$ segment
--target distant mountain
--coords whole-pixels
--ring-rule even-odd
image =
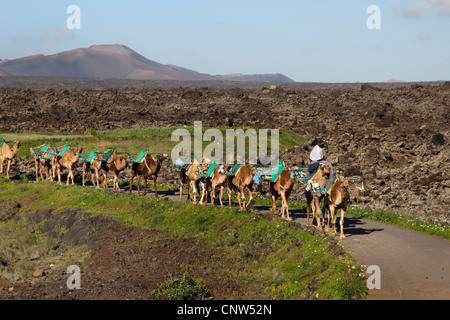
[[[391,83],[401,83],[406,81],[395,79],[390,79],[386,82]]]
[[[275,74],[261,74],[245,75],[241,74],[221,75],[216,75],[215,78],[218,79],[223,80],[240,81],[263,82],[294,82],[293,80],[281,74],[277,73]]]
[[[195,80],[216,80],[288,82],[295,82],[281,74],[244,75],[240,74],[230,75],[211,75],[168,64],[164,65],[148,59],[126,46],[117,45],[94,45],[88,48],[82,48],[66,51],[53,55],[46,56],[42,55],[36,55],[18,59],[6,61],[1,64],[0,76],[42,76],[61,77],[126,79],[139,80],[178,80],[182,81]]]
[[[0,70],[0,77],[8,76],[12,76],[10,74],[1,69]]]

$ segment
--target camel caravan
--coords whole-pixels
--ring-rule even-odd
[[[177,176],[180,189],[180,200],[182,200],[184,185],[188,188],[188,200],[195,204],[199,195],[199,205],[208,205],[207,199],[209,194],[211,206],[215,204],[217,188],[220,192],[218,199],[220,206],[224,208],[223,197],[224,188],[228,193],[228,207],[232,205],[232,192],[236,194],[240,210],[249,210],[254,190],[268,190],[272,198],[271,212],[277,212],[276,200],[281,199],[280,218],[291,220],[288,201],[295,184],[301,184],[307,201],[307,225],[310,226],[310,216],[312,212],[312,223],[319,228],[337,235],[336,225],[337,211],[341,209],[340,226],[340,239],[345,238],[343,231],[344,215],[350,202],[349,197],[352,192],[358,201],[359,191],[364,189],[364,180],[361,176],[345,177],[341,167],[334,168],[323,153],[323,146],[316,145],[310,153],[310,163],[306,168],[289,165],[281,159],[276,167],[259,164],[248,164],[238,161],[231,165],[219,163],[212,159],[198,159],[192,154],[189,161],[183,162],[179,159],[173,160],[170,169]],[[74,184],[74,168],[77,163],[82,164],[82,185],[85,185],[86,175],[90,173],[92,184],[98,188],[108,189],[107,176],[111,172],[113,176],[113,190],[119,191],[119,174],[129,166],[131,171],[128,193],[132,191],[134,178],[137,177],[136,188],[140,195],[140,179],[144,179],[144,196],[147,192],[147,180],[150,176],[153,180],[155,197],[158,197],[157,188],[157,179],[163,163],[169,156],[165,154],[151,154],[143,150],[138,154],[122,153],[112,150],[102,153],[95,149],[90,153],[84,153],[82,148],[74,149],[67,145],[57,148],[44,143],[44,145],[30,149],[35,161],[36,181],[43,180],[53,181],[58,177],[57,184],[61,186],[61,171],[67,169],[68,173],[66,184]],[[21,142],[15,141],[12,148],[4,141],[0,139],[0,175],[3,174],[3,162],[7,161],[6,175],[8,179],[11,161],[17,154]]]
[[[310,157],[311,164],[306,168],[288,166],[284,161],[280,160],[278,167],[274,169],[266,165],[250,165],[238,162],[232,166],[220,164],[208,159],[199,160],[192,155],[190,162],[184,163],[177,161],[173,162],[173,172],[177,172],[180,185],[180,200],[182,199],[183,187],[186,183],[188,187],[188,200],[197,203],[196,197],[200,186],[201,190],[200,204],[207,205],[207,194],[209,189],[212,206],[215,200],[216,189],[220,187],[219,202],[223,208],[223,189],[228,188],[228,203],[231,208],[231,195],[234,190],[240,210],[247,210],[253,198],[252,193],[254,188],[264,183],[268,185],[272,199],[271,212],[277,212],[276,201],[281,197],[281,218],[288,220],[292,220],[289,214],[288,200],[296,182],[304,185],[307,202],[307,226],[311,225],[309,218],[312,209],[312,222],[320,229],[324,228],[326,232],[330,232],[330,222],[332,234],[337,235],[336,226],[336,220],[337,210],[341,209],[340,230],[340,239],[346,238],[343,232],[344,215],[350,200],[350,193],[353,192],[358,201],[359,191],[364,190],[364,179],[360,176],[344,177],[344,173],[341,167],[334,169],[331,163],[327,161],[320,146],[316,145],[312,151]],[[327,225],[323,217],[327,211]],[[246,199],[245,190],[248,194],[248,203]]]

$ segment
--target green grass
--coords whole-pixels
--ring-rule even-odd
[[[14,184],[7,182],[0,182],[0,202],[11,198],[20,202],[18,216],[25,216],[30,212],[40,209],[52,209],[55,214],[70,208],[79,208],[91,215],[97,215],[114,220],[123,225],[165,231],[170,237],[193,239],[202,249],[215,254],[204,258],[203,262],[193,263],[190,267],[194,270],[202,263],[213,269],[221,279],[237,282],[249,291],[243,295],[264,299],[291,299],[317,297],[324,299],[365,299],[367,291],[361,268],[352,258],[340,258],[334,255],[327,242],[320,236],[315,236],[304,230],[291,228],[276,216],[272,220],[257,218],[253,212],[241,212],[235,208],[223,208],[193,205],[187,203],[119,193],[111,194],[89,187],[70,186],[58,187],[48,183],[32,184]],[[62,235],[65,231],[61,229],[56,231]]]
[[[189,300],[202,299],[211,296],[210,292],[205,285],[203,281],[194,279],[190,272],[188,266],[183,266],[178,276],[170,279],[165,282],[165,283],[158,285],[157,289],[153,290],[152,293],[154,296],[161,300]]]
[[[90,131],[87,131],[85,135],[74,135],[68,132],[58,133],[52,133],[34,132],[26,133],[0,133],[0,137],[6,140],[12,146],[12,141],[21,140],[21,145],[18,155],[31,157],[30,148],[39,146],[47,143],[53,146],[61,146],[67,143],[73,148],[83,147],[84,153],[89,153],[96,147],[101,153],[110,149],[115,149],[119,152],[138,153],[144,149],[151,153],[165,153],[170,155],[171,151],[178,143],[177,141],[171,141],[171,135],[177,129],[186,129],[191,135],[192,139],[191,143],[193,152],[193,141],[194,127],[190,126],[188,127],[164,127],[121,129],[105,131],[96,131],[96,137],[91,135]],[[295,145],[305,144],[308,138],[288,130],[281,130],[279,144],[280,150],[291,148]],[[246,130],[250,127],[231,128],[223,127],[216,127],[222,132],[225,143],[226,129],[241,129]],[[207,141],[203,141],[203,148],[212,143]],[[270,133],[268,136],[268,149],[271,145]],[[208,127],[203,127],[203,132],[209,129]]]

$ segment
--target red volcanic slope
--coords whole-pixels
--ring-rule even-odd
[[[124,46],[118,45],[110,46],[94,46],[67,51],[48,56],[38,55],[12,60],[2,64],[2,70],[14,76],[44,76],[67,77],[96,78],[104,78],[166,80],[205,80],[212,79],[212,76],[185,69],[179,71],[169,66],[163,65],[145,58],[134,51]]]
[[[9,76],[10,76],[10,74],[6,72],[1,69],[0,70],[0,77]]]
[[[94,45],[88,48],[82,48],[66,51],[53,55],[46,56],[42,55],[36,55],[8,61],[1,64],[1,69],[6,75],[19,76],[42,76],[65,77],[90,78],[109,78],[143,80],[223,80],[222,76],[214,76],[198,72],[169,64],[164,65],[148,59],[129,48],[122,45]],[[268,81],[273,80],[265,77],[271,75],[264,75],[261,81]],[[292,80],[283,76],[283,82],[291,82]],[[280,79],[279,75],[274,80]]]

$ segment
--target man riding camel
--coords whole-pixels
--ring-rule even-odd
[[[324,144],[325,143],[321,142],[314,147],[310,154],[310,158],[311,162],[307,167],[309,173],[315,173],[317,170],[320,164],[322,164],[327,165],[330,169],[330,177],[334,174],[333,170],[332,165],[330,162],[326,161],[327,158],[325,154],[324,156],[323,150]],[[306,187],[306,191],[308,191],[311,189],[311,185],[312,181],[310,180],[307,185]]]

